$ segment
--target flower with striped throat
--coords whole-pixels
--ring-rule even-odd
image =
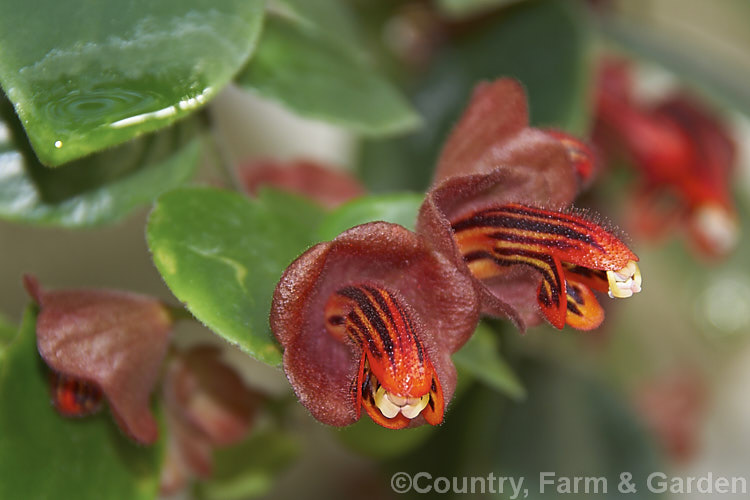
[[[473,333],[479,318],[479,302],[470,278],[459,271],[454,264],[431,248],[423,238],[399,225],[382,222],[372,222],[349,229],[331,241],[318,244],[297,258],[284,272],[274,294],[271,313],[271,329],[284,348],[283,363],[285,372],[301,403],[321,422],[336,426],[350,425],[360,418],[363,409],[379,425],[393,429],[441,423],[456,386],[456,372],[450,357]]]
[[[615,236],[598,225],[578,215],[509,203],[504,205],[485,207],[451,222],[456,243],[472,274],[479,280],[489,280],[510,273],[513,266],[520,265],[536,270],[542,279],[537,290],[537,301],[544,316],[555,328],[562,328],[566,324],[581,330],[588,330],[598,327],[604,319],[604,312],[591,290],[606,292],[613,298],[626,298],[641,291],[641,275],[637,263],[638,257]]]
[[[375,422],[387,428],[404,428],[421,413],[429,424],[436,425],[443,420],[444,402],[440,382],[420,340],[415,332],[413,323],[397,295],[376,284],[357,284],[344,287],[331,296],[325,308],[327,329],[330,334],[341,341],[349,340],[356,344],[362,351],[354,387],[356,398],[356,412],[362,407]]]
[[[521,331],[546,319],[555,327],[562,328],[566,323],[578,329],[593,329],[601,324],[605,314],[592,291],[610,292],[612,297],[624,297],[640,291],[641,279],[636,256],[613,234],[594,222],[567,210],[579,190],[589,182],[594,171],[594,153],[584,142],[566,133],[528,128],[528,110],[523,90],[519,83],[508,78],[478,85],[467,109],[450,135],[440,156],[433,185],[420,209],[416,230],[474,280],[483,313],[511,319]]]

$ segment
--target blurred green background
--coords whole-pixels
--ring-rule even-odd
[[[360,139],[345,128],[300,117],[276,103],[230,85],[210,103],[210,114],[233,162],[255,157],[312,158],[353,170],[374,192],[426,189],[441,144],[477,80],[509,75],[521,79],[529,91],[532,125],[555,126],[586,136],[590,131],[593,64],[604,51],[623,54],[637,61],[643,93],[658,95],[678,84],[700,95],[730,126],[740,152],[733,187],[742,227],[741,242],[730,257],[709,265],[691,253],[682,237],[671,235],[663,245],[637,239],[630,242],[641,259],[645,291],[635,298],[608,305],[606,325],[593,334],[537,326],[521,337],[507,322],[492,322],[489,328],[526,391],[526,399],[514,400],[462,372],[463,383],[440,429],[387,432],[364,421],[347,430],[329,429],[312,420],[300,405],[288,404],[285,425],[297,439],[300,452],[274,481],[259,471],[256,490],[267,498],[400,498],[389,486],[391,473],[426,471],[437,477],[502,475],[527,477],[531,498],[541,498],[532,482],[541,471],[555,471],[560,476],[586,475],[610,477],[610,492],[597,498],[615,497],[619,472],[631,472],[639,481],[655,470],[677,476],[704,475],[750,477],[750,400],[745,396],[750,379],[750,86],[750,3],[744,0],[672,0],[465,2],[350,1],[365,39],[374,49],[376,64],[398,82],[425,120],[422,129],[391,139]],[[29,301],[21,285],[22,274],[32,273],[49,287],[110,287],[150,294],[177,303],[153,265],[144,236],[148,206],[112,225],[78,230],[32,226],[0,220],[0,311],[15,325]],[[615,222],[622,220],[623,200],[633,176],[623,167],[599,182],[577,205],[590,206]],[[228,356],[251,384],[284,398],[291,394],[283,374],[230,348]],[[223,342],[199,325],[180,325],[179,343]],[[226,182],[205,154],[197,178],[214,186]],[[665,443],[665,435],[689,440],[690,453],[676,457]],[[232,494],[207,487],[194,493],[212,499]],[[643,489],[628,498],[655,497]],[[660,421],[665,432],[654,432],[653,421]],[[585,495],[562,495],[568,498],[591,498]],[[746,498],[727,494],[715,498]],[[668,498],[689,498],[677,493]]]

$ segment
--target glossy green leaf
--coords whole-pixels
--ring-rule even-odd
[[[384,221],[399,224],[410,230],[414,230],[417,214],[424,197],[415,193],[397,193],[384,195],[368,196],[355,199],[339,207],[326,215],[321,224],[318,232],[319,240],[324,241],[331,240],[344,231],[354,226],[373,221]]]
[[[127,439],[118,429],[109,412],[105,410],[96,416],[74,419],[60,417],[50,403],[47,374],[36,348],[35,323],[36,313],[30,309],[25,316],[18,337],[4,352],[0,352],[0,437],[0,499],[51,499],[102,500],[152,500],[157,494],[162,450],[159,445],[149,447],[137,446]]]
[[[468,342],[457,352],[453,355],[453,359],[457,366],[488,386],[513,399],[523,399],[526,395],[524,388],[518,378],[500,354],[497,335],[487,324],[482,322],[478,326],[475,332]]]
[[[413,95],[414,104],[423,117],[425,125],[415,134],[385,141],[369,141],[363,144],[360,169],[363,180],[372,190],[424,190],[429,184],[443,143],[467,104],[475,85],[481,81],[506,76],[520,79],[528,94],[532,126],[554,126],[578,134],[587,134],[591,110],[587,102],[591,72],[587,52],[590,40],[584,14],[573,2],[548,0],[541,2],[525,2],[508,9],[495,21],[472,30],[437,55],[432,65],[416,85]]]
[[[72,162],[63,169],[50,169],[40,164],[7,100],[1,99],[0,104],[0,218],[17,222],[68,227],[84,227],[115,221],[122,218],[138,206],[152,202],[162,192],[185,183],[193,174],[198,164],[200,144],[196,137],[197,126],[191,121],[182,122],[166,130],[137,139],[112,149]]]
[[[412,129],[419,124],[419,117],[408,103],[391,84],[378,75],[359,58],[327,40],[282,19],[270,17],[266,24],[263,37],[254,58],[238,78],[241,84],[263,96],[278,101],[293,111],[303,116],[330,122],[366,135],[382,135],[402,132]]]
[[[517,2],[521,0],[437,0],[437,4],[440,10],[446,15],[454,17],[463,17],[477,14],[490,9],[500,7]]]
[[[79,0],[31,2],[0,0],[0,82],[22,120],[38,157],[46,164],[58,165],[125,141],[145,132],[156,130],[190,113],[215,95],[247,61],[259,35],[264,14],[264,0],[177,0],[89,1]]]
[[[200,482],[196,485],[196,498],[203,500],[238,500],[257,497],[266,494],[273,486],[277,475],[293,462],[300,452],[299,442],[294,436],[278,431],[266,431],[255,433],[240,445],[217,449],[214,454],[214,475],[208,480]]]
[[[316,241],[315,234],[322,215],[322,208],[298,197],[264,189],[258,198],[253,200],[236,193],[206,188],[182,188],[167,193],[159,199],[148,220],[147,238],[154,262],[166,283],[177,298],[185,304],[192,314],[216,333],[261,361],[275,365],[281,362],[281,350],[270,331],[268,318],[273,291],[284,269],[298,256]]]
[[[310,31],[318,36],[327,37],[343,48],[356,53],[361,52],[361,42],[355,17],[343,0],[277,0],[269,5],[272,10],[297,23],[305,29]]]

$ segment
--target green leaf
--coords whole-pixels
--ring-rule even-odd
[[[494,8],[502,7],[519,1],[521,0],[437,0],[437,5],[443,14],[453,17],[459,18],[473,15]]]
[[[202,500],[238,500],[264,495],[271,489],[278,474],[296,459],[300,451],[298,440],[293,436],[277,431],[266,430],[252,434],[250,438],[239,445],[217,449],[214,455],[214,471],[211,479],[196,484],[196,497]]]
[[[419,117],[408,103],[391,84],[375,73],[358,57],[323,38],[314,35],[291,23],[275,18],[269,18],[266,24],[263,38],[253,59],[239,77],[241,84],[265,97],[276,100],[300,115],[337,124],[366,135],[383,135],[397,133],[412,129],[420,123]]]
[[[415,193],[396,193],[392,194],[360,197],[341,206],[326,215],[318,230],[318,236],[321,241],[331,240],[343,231],[360,224],[375,221],[383,221],[399,224],[414,231],[417,213],[424,197]]]
[[[36,312],[31,309],[26,313],[17,338],[4,352],[0,352],[0,410],[0,498],[11,499],[74,498],[78,500],[148,500],[152,500],[158,493],[159,466],[162,456],[161,446],[144,447],[133,444],[118,430],[108,410],[96,416],[74,419],[60,417],[50,403],[46,370],[36,350],[35,331]]]
[[[63,169],[50,169],[40,164],[7,100],[1,99],[0,104],[0,218],[18,222],[68,227],[85,227],[120,220],[138,206],[151,202],[162,192],[185,183],[193,174],[197,166],[201,144],[195,137],[195,122],[184,121],[166,130],[137,139],[117,147],[71,163]]]
[[[6,319],[4,315],[0,313],[0,363],[1,363],[3,351],[14,339],[18,330],[18,328],[12,324],[9,320]]]
[[[342,0],[277,0],[270,5],[272,12],[278,12],[283,16],[297,23],[302,27],[320,37],[327,37],[341,47],[356,53],[362,53],[360,37],[355,17]]]
[[[491,388],[516,400],[522,399],[526,397],[525,391],[520,381],[500,354],[497,336],[487,324],[482,322],[478,326],[475,332],[468,342],[457,352],[453,355],[453,359],[457,366]]]
[[[577,134],[586,134],[589,124],[588,88],[590,80],[590,69],[588,53],[589,37],[583,14],[573,2],[549,0],[542,2],[524,2],[509,9],[496,21],[475,29],[438,54],[434,62],[414,90],[413,99],[416,107],[423,117],[425,125],[415,134],[386,141],[368,141],[363,145],[359,168],[363,179],[372,190],[423,190],[429,185],[441,148],[451,129],[464,110],[476,84],[481,81],[507,76],[519,79],[526,89],[529,99],[532,126],[552,126]]]
[[[167,193],[159,199],[149,218],[147,229],[147,238],[154,262],[166,283],[177,298],[185,304],[192,314],[216,333],[261,361],[275,365],[281,362],[281,350],[269,329],[268,318],[273,291],[284,269],[298,256],[316,241],[315,235],[322,216],[322,208],[298,197],[268,190],[261,191],[259,198],[253,200],[235,193],[205,188],[182,188]]]
[[[13,103],[42,162],[49,165],[58,165],[125,141],[143,133],[161,128],[190,113],[215,95],[246,62],[256,44],[264,14],[264,0],[182,0],[87,1],[81,0],[26,2],[15,0],[0,0],[0,83]]]

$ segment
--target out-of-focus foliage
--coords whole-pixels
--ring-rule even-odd
[[[326,215],[321,224],[318,233],[320,240],[324,241],[333,239],[340,233],[347,229],[357,225],[373,221],[384,221],[399,224],[413,231],[416,221],[416,215],[424,197],[415,193],[396,193],[394,194],[367,196],[349,202]]]
[[[463,348],[456,353],[453,358],[455,363],[467,374],[471,374],[475,378],[489,387],[515,400],[523,399],[526,395],[525,390],[518,378],[501,356],[496,333],[485,323],[480,323],[472,337]]]
[[[295,436],[279,431],[263,430],[256,433],[239,445],[219,450],[214,454],[215,470],[212,479],[197,484],[194,491],[198,500],[240,500],[264,495],[272,488],[279,472],[289,465],[300,454],[299,443]]]
[[[532,126],[553,126],[576,134],[585,133],[589,124],[587,96],[590,73],[587,49],[588,29],[575,2],[552,1],[524,3],[494,16],[479,24],[469,33],[438,52],[428,69],[416,79],[411,92],[415,105],[423,117],[425,125],[415,134],[386,141],[370,141],[365,143],[361,157],[360,172],[367,185],[374,190],[410,189],[422,190],[428,185],[443,142],[469,99],[472,89],[477,82],[507,75],[519,79],[528,93]]]
[[[239,76],[239,83],[263,96],[276,100],[303,116],[331,122],[368,135],[382,135],[414,129],[419,123],[419,118],[409,105],[391,85],[371,69],[361,57],[321,36],[308,32],[296,25],[271,17],[266,24],[263,37],[257,53],[249,65]]]

